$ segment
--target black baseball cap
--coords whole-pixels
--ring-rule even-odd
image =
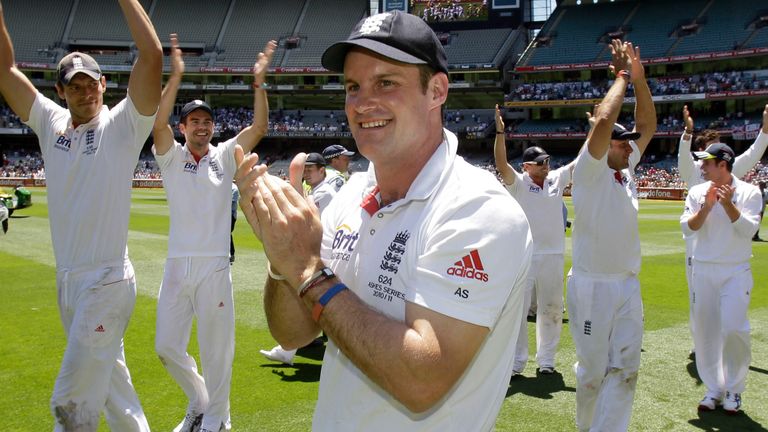
[[[719,159],[727,162],[729,165],[732,164],[735,158],[735,153],[728,145],[721,143],[712,143],[703,151],[693,152],[694,159],[699,160]]]
[[[628,131],[622,124],[615,123],[612,130],[611,139],[616,140],[635,140],[641,137],[641,133],[637,132]]]
[[[523,153],[523,163],[540,163],[550,158],[550,156],[541,147],[533,146],[526,149]]]
[[[325,148],[322,153],[322,156],[327,160],[343,155],[348,156],[354,156],[355,152],[348,151],[346,148],[340,145],[336,144],[337,145],[332,145]]]
[[[188,115],[192,112],[199,109],[204,111],[208,113],[214,119],[214,113],[211,107],[205,102],[201,100],[197,99],[188,103],[182,108],[181,113],[181,121],[183,122]]]
[[[66,86],[77,73],[83,73],[95,80],[99,80],[102,75],[99,65],[94,58],[87,54],[76,52],[72,52],[61,59],[58,65],[57,70],[58,81]]]
[[[324,166],[327,164],[322,154],[315,152],[308,154],[305,163],[305,165],[317,165]]]
[[[337,42],[326,49],[322,56],[321,63],[326,69],[336,72],[343,72],[345,58],[349,50],[354,47],[361,47],[388,58],[407,64],[425,64],[440,72],[448,73],[448,64],[445,50],[434,32],[422,19],[414,15],[395,10],[377,14],[363,19],[357,23],[347,40]]]

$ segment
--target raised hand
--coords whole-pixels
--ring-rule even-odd
[[[683,116],[685,132],[692,133],[694,129],[694,121],[690,115],[687,105],[684,105],[682,112]]]
[[[270,40],[265,46],[264,51],[259,53],[258,58],[253,68],[254,80],[254,86],[261,86],[265,81],[266,73],[277,45],[276,41]]]
[[[499,132],[504,132],[505,128],[505,124],[504,124],[498,104],[496,104],[495,107],[495,115],[496,131]]]
[[[182,76],[185,71],[185,64],[183,60],[182,53],[181,49],[179,48],[178,35],[175,33],[170,33],[170,40],[171,44],[170,57],[171,72],[173,75]]]
[[[618,39],[612,39],[610,46],[612,59],[608,69],[615,75],[621,70],[628,70],[631,61],[627,51],[627,44]]]

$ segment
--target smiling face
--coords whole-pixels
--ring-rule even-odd
[[[184,120],[179,126],[180,130],[186,139],[186,143],[189,149],[197,154],[206,152],[212,138],[214,129],[214,123],[210,114],[204,110],[200,109],[196,109],[187,115]]]
[[[421,83],[419,67],[390,60],[366,50],[356,48],[349,51],[344,66],[346,97],[345,109],[353,136],[361,153],[378,167],[386,165],[395,167],[407,160],[422,161],[424,154],[431,154],[442,139],[440,108],[447,94],[447,77],[441,73],[433,75],[425,88]]]
[[[75,126],[86,123],[98,115],[103,104],[103,94],[106,88],[106,79],[102,76],[98,81],[85,74],[81,73],[77,73],[71,79],[68,84],[56,83],[57,92],[60,98],[65,100],[72,117],[72,121]]]

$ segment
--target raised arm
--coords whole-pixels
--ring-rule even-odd
[[[623,71],[627,71],[631,61],[628,51],[628,44],[623,43],[619,40],[614,39],[611,43],[612,63],[609,69],[616,74],[616,79],[599,105],[596,111],[592,117],[594,121],[586,140],[587,149],[592,157],[600,160],[607,152],[610,144],[613,127],[617,120],[623,103],[629,78]]]
[[[740,178],[747,174],[760,160],[768,147],[768,105],[766,105],[762,117],[762,127],[754,143],[743,153],[735,159],[732,171],[733,175]]]
[[[692,178],[695,169],[695,165],[691,151],[692,135],[694,128],[694,121],[690,115],[687,105],[685,105],[682,112],[683,114],[684,126],[685,130],[680,139],[678,150],[678,170],[681,179],[686,182],[689,188],[693,186],[690,179]]]
[[[165,154],[171,147],[174,141],[172,128],[169,122],[169,118],[172,112],[175,102],[177,94],[185,69],[181,51],[179,47],[177,34],[174,33],[170,35],[171,47],[170,51],[171,65],[171,73],[163,90],[160,103],[155,120],[153,128],[153,132],[155,153],[159,155]]]
[[[239,133],[237,138],[238,144],[242,146],[243,153],[249,153],[258,143],[268,131],[268,113],[269,109],[266,91],[263,86],[268,68],[277,45],[275,41],[271,40],[266,45],[263,52],[259,53],[258,59],[253,68],[254,80],[253,86],[254,90],[254,116],[253,124],[245,128]]]
[[[494,148],[494,156],[496,168],[501,175],[502,179],[505,183],[510,185],[514,183],[517,177],[512,166],[507,162],[506,147],[506,138],[504,130],[505,126],[502,118],[498,104],[495,105],[495,119],[496,129]]]
[[[656,110],[648,84],[646,80],[644,68],[641,62],[640,51],[640,47],[634,47],[631,42],[626,43],[627,51],[630,56],[631,75],[631,79],[634,89],[636,100],[635,109],[636,131],[641,133],[641,137],[635,141],[640,153],[642,155],[652,139],[656,130],[657,124]]]
[[[28,121],[31,108],[37,94],[37,90],[26,76],[16,68],[14,51],[11,39],[4,20],[4,13],[2,5],[0,3],[0,91],[10,107],[21,120],[25,122]]]
[[[138,0],[118,0],[131,34],[139,52],[138,58],[132,69],[129,81],[128,92],[134,105],[139,113],[146,116],[154,115],[157,111],[161,95],[161,87],[163,54],[161,45],[154,28],[146,13]]]

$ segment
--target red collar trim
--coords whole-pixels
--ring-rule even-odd
[[[364,197],[360,205],[361,209],[362,207],[371,217],[375,213],[380,209],[380,204],[377,196],[380,190],[377,184],[370,193]]]

